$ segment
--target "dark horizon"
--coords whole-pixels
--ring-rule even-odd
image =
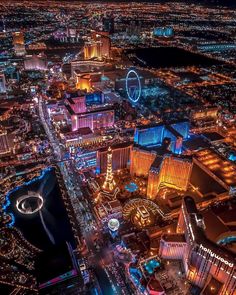
[[[218,6],[218,5],[228,7],[235,7],[236,5],[235,1],[233,0],[197,0],[199,1],[193,0],[175,0],[175,2],[186,3],[203,5]],[[143,2],[163,3],[174,2],[170,0],[131,0],[133,1],[127,0],[83,0],[54,0],[52,1],[59,2],[110,2],[108,3],[115,2],[125,3],[128,2],[138,2],[142,3]]]
[[[236,286],[236,145],[236,33],[235,29],[236,11],[236,0],[0,0],[0,166],[1,170],[0,225],[0,262],[0,295],[35,295],[58,294],[103,295],[164,294],[168,295],[233,294]]]

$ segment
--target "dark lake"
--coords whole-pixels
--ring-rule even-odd
[[[6,211],[13,213],[15,218],[15,222],[14,226],[19,229],[27,240],[35,246],[45,251],[53,245],[42,223],[42,219],[40,217],[39,211],[31,215],[23,214],[18,211],[16,207],[16,200],[21,196],[28,193],[29,191],[38,192],[41,194],[44,200],[44,204],[41,210],[41,214],[45,225],[48,230],[53,237],[56,245],[64,244],[67,241],[71,243],[74,248],[75,245],[74,238],[67,214],[62,200],[57,178],[53,168],[45,170],[42,177],[27,185],[20,186],[18,190],[10,194],[9,198],[10,200],[10,205]]]
[[[141,66],[144,66],[156,68],[172,67],[195,66],[210,66],[218,64],[221,64],[221,62],[211,58],[204,56],[200,54],[190,52],[186,50],[174,47],[160,47],[156,48],[141,48],[129,50],[126,51],[127,54],[132,53],[138,58],[132,57],[133,61]],[[139,60],[143,60],[146,64],[143,63]]]

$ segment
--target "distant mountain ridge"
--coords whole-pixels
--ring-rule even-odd
[[[213,6],[217,6],[217,5],[229,7],[236,7],[236,0],[171,0],[173,1],[169,0],[59,0],[55,0],[55,2],[79,2],[119,2],[123,3],[128,2],[145,2],[162,3],[173,2],[188,3],[193,4],[191,3]]]

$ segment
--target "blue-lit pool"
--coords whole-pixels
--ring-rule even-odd
[[[138,187],[136,183],[132,182],[128,184],[125,186],[125,188],[126,190],[132,193],[133,192],[137,191],[138,189]]]
[[[144,267],[146,270],[150,275],[154,273],[155,269],[158,267],[160,267],[160,262],[155,259],[153,259],[149,260],[146,264],[145,262]]]

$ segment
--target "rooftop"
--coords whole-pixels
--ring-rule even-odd
[[[185,243],[186,241],[185,236],[181,234],[164,234],[162,237],[162,239],[166,241],[167,242],[174,242]]]
[[[148,284],[148,286],[146,287],[148,287],[150,291],[163,292],[164,292],[164,290],[161,285],[159,281],[152,277],[149,281]]]
[[[198,188],[198,190],[202,195],[217,194],[221,194],[227,192],[226,188],[225,188],[218,182],[205,171],[198,165],[195,163],[193,163],[192,173],[191,174],[190,178],[190,182],[193,186]]]
[[[236,165],[231,162],[227,159],[224,158],[211,149],[205,149],[196,153],[195,156],[199,162],[200,162],[207,168],[216,176],[228,186],[236,186]]]

